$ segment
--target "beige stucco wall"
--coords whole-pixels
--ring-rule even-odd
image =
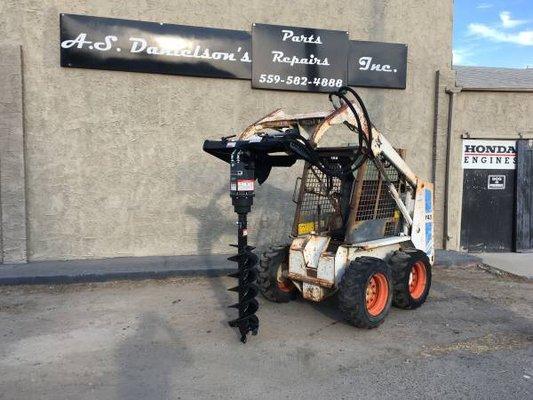
[[[20,45],[0,45],[0,263],[18,263],[25,262],[27,258],[25,185],[23,111],[21,53]]]
[[[448,202],[449,214],[448,218],[449,228],[449,238],[447,238],[447,248],[460,251],[461,212],[462,208],[463,184],[463,171],[461,165],[462,137],[468,136],[473,139],[510,139],[533,138],[533,92],[498,92],[476,91],[462,91],[456,95],[453,110],[453,117],[450,152],[450,189],[451,195]]]
[[[0,3],[0,41],[22,45],[24,92],[24,123],[27,175],[26,180],[29,260],[216,253],[229,251],[227,245],[234,237],[233,214],[227,192],[228,166],[201,152],[202,140],[230,134],[280,105],[291,111],[310,111],[329,107],[326,95],[252,90],[249,81],[214,79],[107,71],[59,68],[59,12],[235,29],[250,30],[253,22],[348,30],[352,39],[400,42],[409,45],[407,90],[361,89],[374,122],[390,139],[395,146],[407,149],[407,160],[423,178],[431,178],[434,82],[435,70],[449,70],[451,58],[452,1],[315,1],[209,0],[198,2],[179,0],[86,1],[74,0],[5,0]],[[256,206],[251,217],[251,242],[261,244],[287,237],[294,209],[290,199],[296,170],[275,170],[268,182],[257,191]]]

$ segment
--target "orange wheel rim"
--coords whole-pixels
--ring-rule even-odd
[[[417,261],[412,267],[410,272],[409,279],[409,292],[412,298],[416,300],[420,298],[424,292],[426,287],[427,277],[427,273],[425,265],[422,261]]]
[[[278,281],[277,284],[278,287],[281,291],[286,292],[291,292],[293,288],[292,283],[285,281]]]
[[[276,276],[276,281],[278,289],[282,291],[287,293],[292,291],[294,288],[293,284],[282,276],[282,270],[281,265],[278,269]]]
[[[371,276],[367,284],[365,300],[366,300],[366,308],[368,312],[371,316],[376,316],[383,312],[387,304],[388,299],[389,295],[389,285],[385,275],[381,273],[378,273]]]

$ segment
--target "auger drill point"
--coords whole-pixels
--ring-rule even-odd
[[[400,154],[372,124],[361,98],[350,87],[343,87],[329,96],[334,110],[292,116],[279,109],[251,125],[238,135],[215,141],[205,140],[203,150],[230,164],[230,193],[235,211],[238,215],[238,254],[229,258],[238,263],[238,270],[230,275],[238,279],[238,286],[230,289],[238,293],[238,302],[231,307],[238,309],[238,318],[229,323],[239,329],[243,343],[249,333],[256,334],[259,326],[256,296],[259,290],[266,299],[276,302],[287,302],[299,294],[306,300],[318,302],[337,294],[339,306],[347,321],[358,327],[375,328],[383,322],[392,304],[400,308],[414,309],[425,303],[431,284],[431,269],[434,257],[433,238],[433,185],[416,176]],[[247,215],[253,203],[255,181],[261,184],[267,179],[273,167],[290,167],[298,160],[305,160],[302,177],[297,180],[293,200],[296,204],[291,243],[273,246],[262,255],[259,263],[247,241]],[[324,135],[331,126],[344,124],[353,133],[348,146],[322,146]]]

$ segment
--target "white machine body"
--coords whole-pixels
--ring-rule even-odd
[[[341,280],[345,270],[355,258],[366,256],[374,257],[386,260],[394,251],[407,248],[414,248],[424,251],[433,265],[434,255],[433,197],[433,184],[419,180],[413,201],[406,203],[413,222],[406,230],[409,234],[401,234],[397,236],[353,244],[341,244],[334,253],[327,250],[331,237],[312,233],[296,237],[290,246],[289,259],[288,277],[302,293],[304,298],[312,301],[319,302],[335,292]]]

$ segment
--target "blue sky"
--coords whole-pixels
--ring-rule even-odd
[[[533,68],[533,0],[454,0],[454,36],[453,45],[454,65],[486,66],[524,68],[528,66]]]

